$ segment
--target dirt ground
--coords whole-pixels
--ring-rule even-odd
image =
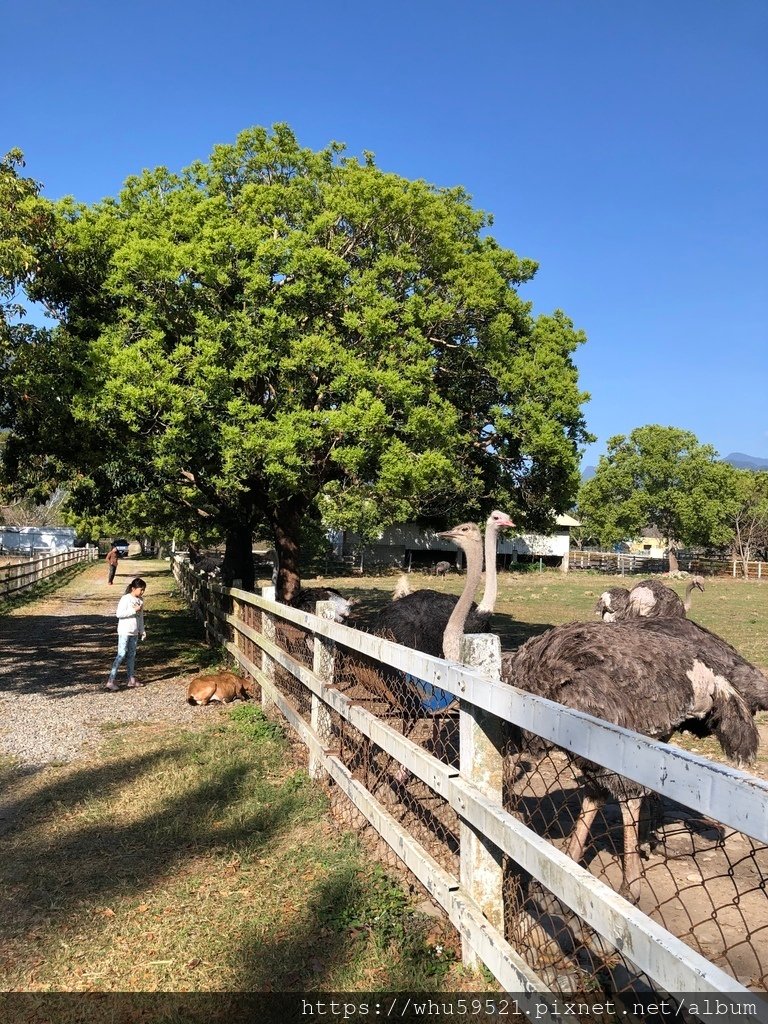
[[[0,666],[0,752],[28,766],[73,760],[98,746],[105,722],[140,720],[195,722],[195,709],[185,704],[185,684],[205,650],[199,628],[178,599],[171,598],[176,586],[166,562],[132,559],[121,561],[113,586],[108,585],[105,563],[96,561],[52,593],[33,602],[21,604],[3,619]],[[130,580],[138,575],[148,583],[145,603],[148,640],[139,646],[136,663],[137,676],[144,685],[139,689],[109,693],[104,689],[116,648],[115,606]],[[117,680],[125,686],[125,670],[123,665]]]

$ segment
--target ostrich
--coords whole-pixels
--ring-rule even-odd
[[[636,620],[636,625],[646,632],[675,637],[688,641],[705,656],[717,657],[726,668],[728,680],[744,701],[752,715],[768,709],[768,679],[762,671],[746,659],[730,644],[717,634],[687,618],[678,616],[666,618],[656,617]],[[700,728],[692,731],[701,732]]]
[[[372,632],[410,648],[439,657],[442,653],[443,634],[450,616],[457,602],[456,596],[426,589],[399,597],[382,610],[373,623]],[[495,606],[497,593],[496,556],[498,534],[499,530],[515,525],[505,512],[493,511],[486,522],[485,549],[486,572],[484,593],[480,605],[472,608],[467,617],[466,628],[468,632],[486,632]]]
[[[344,624],[351,614],[353,605],[357,603],[355,599],[345,599],[341,593],[333,588],[315,587],[309,588],[301,588],[295,596],[287,603],[291,607],[314,613],[316,603],[322,601],[331,601],[334,605],[334,621]]]
[[[689,593],[694,587],[703,590],[702,581],[697,577],[688,585],[685,603],[672,591],[653,580],[640,582],[630,593],[621,587],[610,588],[600,596],[595,609],[605,622],[630,621],[644,630],[689,641],[700,651],[719,659],[726,668],[727,678],[743,699],[752,715],[768,709],[768,680],[762,671],[746,659],[723,638],[688,618],[685,613],[690,607]],[[652,613],[640,617],[632,603],[632,595],[637,589],[647,594],[651,584],[657,593],[664,591],[658,605],[652,607]],[[680,727],[705,737],[711,732],[705,720],[684,722]],[[659,606],[668,608],[669,612],[664,616],[654,609]],[[666,594],[674,594],[674,600],[667,599]]]
[[[484,593],[479,607],[473,606],[472,599],[482,574],[483,546],[479,528],[471,523],[476,534],[477,554],[471,576],[468,570],[461,598],[431,590],[423,590],[397,597],[376,617],[372,632],[402,645],[438,657],[442,655],[443,634],[449,619],[456,608],[465,606],[463,622],[469,632],[485,632],[494,609],[497,593],[496,559],[499,530],[515,525],[506,513],[494,510],[486,522],[485,547],[486,572]],[[450,708],[456,699],[452,693],[412,676],[387,673],[387,682],[396,702],[411,716],[418,706],[424,714],[436,716]],[[405,783],[411,774],[402,767],[394,777],[399,784]],[[439,743],[439,725],[435,716],[433,731],[433,745],[436,750]]]
[[[664,618],[676,617],[685,618],[691,607],[691,595],[694,588],[704,592],[703,580],[697,576],[692,579],[686,588],[685,600],[681,599],[675,591],[653,578],[636,583],[629,591],[621,587],[612,587],[602,593],[596,605],[595,609],[605,621],[659,617]]]
[[[595,605],[594,611],[606,622],[612,622],[626,617],[626,611],[629,600],[629,590],[624,587],[616,586],[609,588],[601,594]]]
[[[190,564],[197,574],[213,577],[221,577],[222,556],[218,555],[204,555],[196,544],[189,542],[188,547]]]
[[[434,575],[444,577],[453,567],[449,561],[443,560],[437,562],[434,568]]]
[[[674,616],[685,617],[691,608],[691,595],[694,588],[704,592],[703,580],[696,575],[686,587],[684,602],[671,588],[665,586],[656,579],[648,579],[635,584],[629,593],[628,616],[649,617],[667,617]]]
[[[502,679],[511,685],[664,742],[690,718],[707,722],[728,757],[740,763],[751,761],[757,751],[758,735],[749,707],[733,685],[725,659],[715,651],[705,651],[685,637],[658,632],[633,622],[576,623],[552,628],[502,657]],[[567,854],[578,863],[583,857],[589,833],[599,807],[612,797],[619,801],[623,820],[624,848],[622,893],[637,903],[640,891],[639,822],[641,801],[650,790],[578,755],[568,755],[582,772],[585,787],[580,814],[567,847]],[[475,546],[462,527],[445,534],[467,553],[468,583],[444,633],[445,658],[455,659],[471,594],[470,562],[478,560]]]

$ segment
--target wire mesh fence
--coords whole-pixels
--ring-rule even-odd
[[[448,701],[444,692],[438,700],[425,683],[339,644],[333,681],[339,690],[370,713],[446,765],[458,765],[458,703],[454,700]],[[459,818],[455,811],[446,800],[401,764],[386,750],[349,725],[338,713],[332,717],[339,737],[337,753],[342,762],[365,787],[444,869],[454,874],[458,873]]]
[[[612,892],[627,896],[640,913],[723,973],[726,981],[760,993],[768,989],[768,844],[765,840],[765,813],[758,824],[759,840],[673,798],[663,785],[639,801],[610,801],[590,809],[584,802],[590,764],[533,733],[508,723],[504,729],[502,804],[504,812],[575,861]],[[314,730],[326,758],[334,759],[427,856],[454,879],[462,878],[462,816],[448,790],[431,784],[424,772],[411,771],[397,755],[397,745],[355,721],[350,708],[410,743],[440,767],[440,778],[461,777],[460,704],[454,694],[364,651],[363,635],[343,627],[329,627],[336,640],[316,635],[310,618],[253,605],[239,593],[235,600],[212,599],[212,619],[219,623],[227,613],[236,621],[221,635],[257,669],[265,672],[296,713]],[[574,911],[548,878],[547,864],[535,877],[508,843],[503,859],[503,934],[508,943],[541,983],[556,993],[667,994],[650,959],[641,965],[633,957],[632,943]],[[371,835],[370,819],[332,783],[328,786],[334,812],[343,825]],[[627,861],[636,829],[640,852],[637,885],[627,887]],[[320,672],[316,687],[306,685],[297,669]],[[274,663],[263,648],[265,639],[286,656]],[[396,844],[372,844],[391,863]],[[321,682],[331,686],[324,701],[319,695]],[[324,652],[324,662],[314,654],[317,644]]]
[[[640,883],[635,905],[648,916],[743,985],[763,992],[768,986],[768,846],[653,791],[642,800],[632,816],[640,841]],[[570,755],[530,734],[516,729],[506,751],[504,774],[504,808],[556,847],[578,857],[587,870],[617,892],[625,892],[624,860],[630,839],[617,801],[606,802],[596,813],[580,850],[574,850],[585,790],[583,773]],[[589,989],[599,981],[614,992],[631,991],[654,984],[616,946],[599,937],[580,918],[507,859],[505,867],[505,933],[533,969],[560,988]]]

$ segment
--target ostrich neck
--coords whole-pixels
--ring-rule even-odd
[[[494,610],[497,596],[497,573],[496,564],[498,529],[495,524],[489,523],[486,528],[484,545],[485,567],[485,585],[481,602],[478,607],[478,613],[492,614]]]
[[[464,550],[467,562],[467,571],[464,589],[455,606],[446,626],[443,638],[443,653],[448,660],[459,661],[461,635],[463,635],[465,622],[473,600],[475,592],[482,576],[481,549],[479,544],[468,545]]]
[[[690,611],[692,603],[692,599],[691,595],[695,585],[691,582],[686,588],[685,594],[684,609],[686,612]]]

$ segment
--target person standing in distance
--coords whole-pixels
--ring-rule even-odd
[[[109,586],[113,584],[119,557],[116,544],[113,542],[109,551],[107,554],[105,559],[108,565],[108,580]]]
[[[128,688],[134,688],[143,685],[135,678],[134,671],[135,658],[138,641],[146,639],[143,610],[146,585],[142,578],[134,578],[128,585],[116,608],[118,636],[118,650],[105,688],[113,692],[119,689],[116,679],[120,665],[125,658],[128,678]]]

